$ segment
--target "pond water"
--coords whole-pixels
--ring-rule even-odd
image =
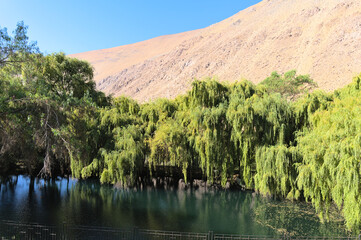
[[[120,228],[130,228],[137,227],[143,229],[195,232],[207,232],[255,235],[277,235],[286,233],[299,236],[317,236],[346,235],[343,221],[339,213],[335,211],[331,214],[329,223],[321,223],[310,204],[306,203],[272,200],[247,192],[233,191],[171,190],[148,189],[140,190],[120,190],[109,186],[101,185],[96,181],[78,181],[74,179],[63,179],[47,182],[37,179],[32,185],[30,178],[25,176],[13,176],[1,180],[0,191],[0,219],[54,225],[59,225],[65,222],[69,224],[93,226],[102,226]]]

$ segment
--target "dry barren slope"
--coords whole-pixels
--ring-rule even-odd
[[[330,91],[350,83],[353,76],[361,71],[361,2],[357,0],[265,0],[221,22],[202,29],[189,32],[161,37],[130,45],[72,55],[72,56],[87,60],[95,66],[96,74],[95,78],[98,89],[110,94],[131,96],[138,100],[145,101],[159,97],[173,97],[188,90],[192,79],[210,76],[217,76],[221,80],[233,81],[245,78],[256,83],[262,80],[275,70],[282,72],[295,69],[301,74],[309,74],[318,83],[320,88]]]

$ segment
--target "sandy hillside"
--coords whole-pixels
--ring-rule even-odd
[[[159,97],[166,97],[171,98],[189,89],[192,79],[210,76],[217,76],[221,80],[234,81],[245,78],[256,83],[261,81],[273,71],[284,72],[295,68],[299,74],[309,74],[318,83],[320,88],[330,91],[343,86],[352,81],[352,77],[361,71],[361,1],[357,0],[265,0],[223,21],[203,29],[172,35],[164,36],[129,45],[71,55],[75,57],[89,61],[95,68],[95,78],[98,89],[115,96],[124,95],[130,96],[141,101],[145,101]]]

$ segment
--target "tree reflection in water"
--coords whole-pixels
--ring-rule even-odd
[[[77,225],[103,226],[121,228],[130,228],[135,227],[148,229],[177,231],[206,232],[211,230],[218,233],[265,235],[287,234],[296,235],[346,235],[341,216],[334,210],[329,223],[321,223],[310,204],[295,202],[274,200],[262,197],[251,192],[227,191],[175,190],[164,190],[147,188],[143,190],[121,190],[105,185],[100,185],[98,181],[79,181],[71,179],[63,179],[46,181],[22,176],[14,177],[0,178],[0,219],[56,225],[65,223]]]

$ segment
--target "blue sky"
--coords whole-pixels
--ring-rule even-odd
[[[0,0],[0,28],[7,27],[10,34],[18,22],[22,20],[29,26],[28,34],[31,40],[36,40],[41,51],[48,53],[63,51],[68,54],[113,47],[141,41],[162,35],[171,34],[202,28],[223,20],[244,9],[261,1],[258,0],[142,0],[36,0]]]

